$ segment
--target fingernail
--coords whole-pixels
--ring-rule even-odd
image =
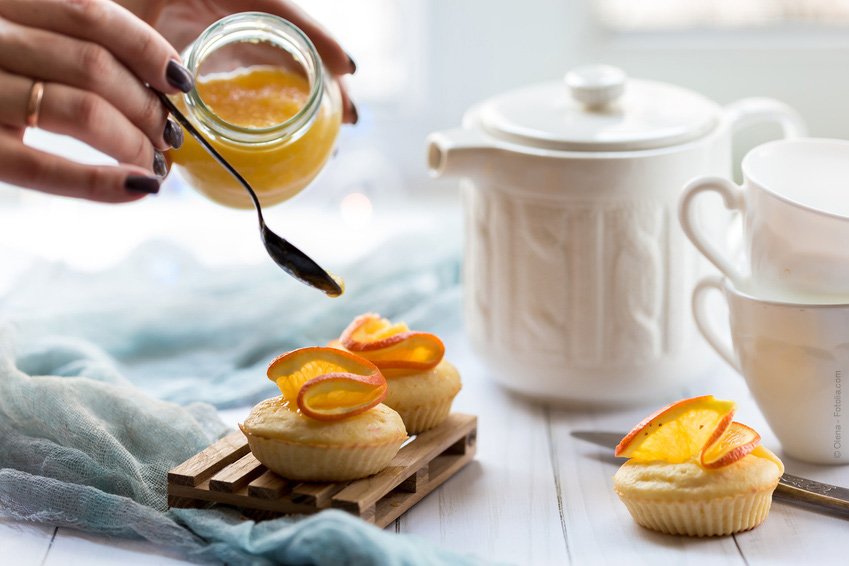
[[[350,111],[352,114],[353,118],[351,123],[352,125],[357,123],[358,121],[358,110],[356,104],[352,101],[354,100],[349,100]]]
[[[184,139],[184,133],[181,127],[177,122],[170,118],[167,118],[164,134],[164,140],[174,149],[178,149],[182,146]]]
[[[131,192],[152,194],[156,194],[159,192],[160,182],[156,177],[136,176],[131,175],[125,179],[125,189]]]
[[[166,72],[166,78],[170,84],[185,93],[191,91],[194,85],[194,78],[189,70],[175,60],[171,60],[168,64]]]
[[[154,150],[154,157],[153,170],[159,177],[163,177],[167,176],[168,172],[167,163],[165,158],[163,154],[158,150]]]
[[[357,69],[357,65],[353,58],[348,54],[346,52],[347,58],[348,56],[349,65],[351,69],[351,74],[355,73]]]

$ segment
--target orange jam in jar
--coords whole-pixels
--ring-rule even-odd
[[[267,14],[243,13],[222,19],[208,28],[183,54],[183,59],[196,77],[196,88],[177,98],[176,103],[216,149],[254,188],[263,206],[270,206],[285,201],[301,191],[317,176],[332,154],[341,123],[341,98],[337,82],[324,68],[313,45],[300,30],[284,20]],[[179,173],[194,189],[216,202],[233,208],[251,208],[252,204],[246,191],[191,136],[186,136],[184,144],[179,150],[172,150],[171,155]],[[199,73],[204,62],[218,50],[236,43],[263,44],[279,48],[289,55],[286,65],[231,63],[221,71],[220,64],[210,74]]]

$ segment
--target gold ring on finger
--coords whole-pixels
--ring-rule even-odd
[[[27,127],[37,127],[40,109],[44,93],[44,83],[41,81],[35,81],[30,90],[27,103],[26,118],[26,123]]]

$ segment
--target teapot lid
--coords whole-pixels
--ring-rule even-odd
[[[538,84],[504,93],[481,103],[474,115],[479,126],[496,139],[544,149],[570,151],[623,151],[661,148],[685,143],[702,137],[715,127],[720,113],[718,105],[709,99],[691,90],[665,83],[629,78],[623,71],[615,67],[599,65],[578,68],[569,72],[563,81]]]

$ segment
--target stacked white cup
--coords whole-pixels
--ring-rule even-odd
[[[693,243],[726,277],[709,277],[698,284],[693,293],[693,310],[699,330],[723,358],[742,374],[763,413],[788,455],[814,463],[849,464],[849,408],[843,409],[844,395],[849,395],[849,140],[799,138],[775,141],[754,148],[743,158],[743,186],[722,178],[706,177],[689,182],[680,199],[679,218],[684,231]],[[718,192],[728,208],[742,213],[744,242],[741,261],[737,262],[707,239],[697,223],[697,194],[710,191]],[[712,289],[721,292],[728,303],[731,345],[709,316],[705,298]]]

